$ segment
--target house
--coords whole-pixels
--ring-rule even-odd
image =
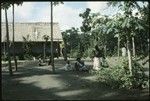
[[[26,44],[27,43],[29,47],[29,49],[33,56],[39,56],[39,55],[43,56],[44,49],[43,49],[45,42],[44,38],[42,37],[45,35],[49,36],[49,40],[47,41],[46,48],[46,55],[50,55],[51,51],[51,28],[50,23],[46,22],[24,23],[15,22],[15,30],[14,28],[15,35],[15,54],[19,56],[23,56],[25,53],[25,49],[27,48]],[[63,41],[62,36],[58,23],[53,23],[53,51],[55,55],[57,49],[58,52],[60,56],[60,45],[62,42]],[[7,49],[6,48],[6,27],[5,23],[1,23],[1,27],[2,41],[1,45],[2,49],[2,53],[5,53]],[[13,54],[12,45],[11,46],[12,42],[12,23],[9,23],[9,36],[11,49],[10,50],[11,55]],[[25,46],[26,48],[24,48]]]

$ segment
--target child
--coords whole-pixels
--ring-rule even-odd
[[[69,60],[67,60],[66,63],[65,67],[64,65],[65,69],[65,70],[69,71],[72,70],[72,67]]]

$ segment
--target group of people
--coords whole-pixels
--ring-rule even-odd
[[[90,69],[83,63],[85,62],[80,59],[82,58],[77,58],[75,64],[73,68],[72,65],[71,65],[69,60],[66,61],[66,65],[64,66],[65,68],[65,70],[70,70],[83,71],[88,71]]]
[[[93,69],[95,70],[99,70],[102,65],[104,65],[105,62],[106,64],[105,56],[104,55],[103,48],[101,49],[97,46],[99,45],[96,45],[94,50],[93,51]],[[88,71],[90,68],[83,63],[85,62],[80,59],[82,58],[77,58],[75,63],[74,67],[71,66],[70,61],[67,60],[65,67],[66,70],[70,70],[83,71]]]
[[[93,65],[92,69],[95,70],[100,70],[102,66],[104,67],[108,67],[108,63],[106,61],[104,54],[104,48],[102,48],[100,49],[98,45],[96,45],[94,50],[93,51]],[[81,58],[77,58],[75,64],[73,68],[72,65],[71,65],[69,60],[66,58],[64,54],[65,54],[64,48],[63,47],[62,51],[64,58],[65,62],[66,60],[66,65],[64,66],[66,70],[70,70],[83,71],[87,71],[91,68],[87,66],[84,64],[84,61],[81,60]],[[126,49],[124,46],[122,49],[122,56],[126,56]],[[45,65],[45,63],[44,65],[42,61],[40,57],[39,59],[39,66]],[[50,59],[49,64],[50,66],[51,61]]]
[[[91,69],[98,70],[99,70],[102,65],[106,62],[105,59],[104,52],[103,48],[100,49],[98,45],[96,45],[94,50],[93,51],[93,68]],[[76,60],[75,65],[74,63],[74,67],[71,65],[69,60],[66,59],[68,58],[64,58],[65,62],[66,60],[66,65],[64,66],[66,70],[70,70],[83,71],[89,71],[90,67],[85,65],[84,61],[80,60],[82,59],[78,57]],[[41,58],[39,58],[39,66],[42,66],[46,64],[44,63],[43,63]],[[49,65],[51,61],[50,59],[49,63]]]

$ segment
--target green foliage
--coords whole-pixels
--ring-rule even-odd
[[[30,59],[28,60],[32,59],[32,57],[36,54],[31,52],[33,51],[31,50],[32,46],[36,45],[30,41],[30,38],[28,34],[26,37],[23,37],[24,43],[23,42],[24,55],[19,57],[22,59]],[[46,37],[47,39],[47,36]]]
[[[55,6],[60,4],[64,4],[63,3],[62,1],[58,2],[53,2],[52,4]]]
[[[75,58],[80,57],[81,53],[80,54],[79,50],[71,50],[70,54],[69,54],[71,58]]]
[[[84,24],[80,27],[82,32],[85,33],[91,30],[91,28],[90,24],[92,20],[91,19],[90,13],[91,9],[87,8],[86,7],[86,11],[82,13],[79,14],[79,16],[83,18],[83,22],[81,23]]]
[[[90,32],[92,27],[91,26],[92,20],[91,9],[87,8],[86,8],[85,12],[79,14],[79,18],[80,17],[83,19],[82,23],[82,27],[81,25],[80,29],[82,33],[80,36],[80,47],[81,55],[84,55],[85,50],[89,48],[90,44],[90,35],[91,33]]]
[[[88,49],[84,52],[83,57],[87,58],[88,57],[93,58],[93,49],[90,48]]]
[[[137,88],[143,88],[147,86],[147,87],[149,86],[147,82],[148,82],[148,77],[146,77],[144,73],[143,68],[140,64],[135,61],[134,60],[132,65],[133,69],[133,73],[132,77],[129,73],[128,64],[127,59],[123,59],[123,61],[119,67],[119,65],[112,68],[103,68],[100,70],[96,72],[97,78],[98,81],[101,82],[105,83],[113,88],[124,88],[128,89]]]
[[[80,40],[79,35],[80,37],[79,32],[78,30],[80,29],[76,28],[72,27],[72,28],[67,30],[63,32],[62,31],[62,35],[64,42],[66,45],[68,53],[70,53],[70,51],[75,52],[77,51],[75,50],[79,50]],[[71,55],[73,54],[75,53],[71,53]]]
[[[111,17],[104,15],[99,14],[101,13],[91,13],[91,10],[87,8],[84,12],[80,13],[79,15],[83,20],[81,28],[80,26],[81,33],[80,34],[73,29],[69,29],[64,32],[63,36],[64,42],[68,43],[69,49],[68,47],[69,51],[73,49],[72,53],[75,50],[80,50],[81,54],[85,57],[86,57],[90,54],[89,53],[87,49],[92,49],[97,43],[101,46],[106,46],[107,48],[107,56],[112,56],[116,54],[117,52],[117,47],[116,49],[117,43],[117,39],[114,35],[118,34],[120,38],[120,48],[124,46],[127,42],[127,39],[129,39],[131,45],[131,38],[134,36],[136,55],[140,55],[147,52],[148,51],[147,44],[147,40],[149,37],[149,11],[149,4],[147,5],[143,5],[143,7],[139,6],[137,2],[135,1],[130,1],[124,2],[126,1],[120,2],[115,1],[117,2],[112,1],[112,2],[108,3],[113,6],[118,6],[119,9],[123,11],[123,14],[119,13],[118,13]],[[139,10],[134,15],[133,12],[134,8]]]
[[[1,3],[1,8],[4,9],[6,8],[7,10],[10,6],[10,3]]]
[[[15,2],[5,2],[1,3],[1,9],[6,9],[4,8],[8,9],[10,7],[12,7],[10,6],[14,4],[18,5],[22,5],[23,2],[17,2],[19,1]]]

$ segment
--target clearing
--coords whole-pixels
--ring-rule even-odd
[[[62,59],[55,59],[55,64],[56,72],[54,75],[52,72],[51,66],[38,66],[38,62],[36,61],[27,61],[23,63],[23,62],[19,64],[18,72],[14,72],[14,76],[10,77],[8,71],[7,67],[2,67],[2,99],[5,100],[57,100],[100,100],[107,99],[105,100],[124,99],[149,99],[149,89],[137,90],[129,90],[131,91],[120,89],[112,89],[109,87],[101,83],[96,82],[96,77],[87,72],[67,71],[64,70],[63,67],[65,63]],[[92,61],[90,60],[85,60],[85,64],[88,65],[92,65]],[[74,64],[74,59],[72,59],[70,63]]]

